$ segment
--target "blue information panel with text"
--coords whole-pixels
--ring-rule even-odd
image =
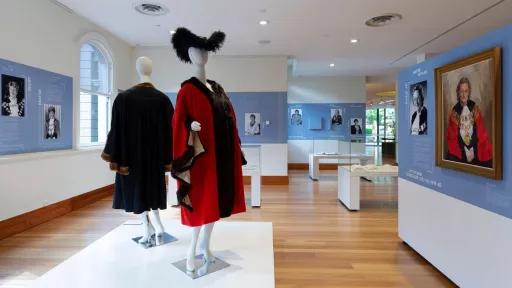
[[[0,128],[0,155],[46,151],[68,149],[72,148],[73,105],[72,78],[66,76],[6,60],[0,59],[0,79],[1,85],[0,89],[1,101]]]

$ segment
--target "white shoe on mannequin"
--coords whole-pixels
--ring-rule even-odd
[[[141,214],[142,226],[143,224],[144,233],[142,239],[139,240],[139,243],[148,243],[151,237],[155,232],[155,230],[153,226],[150,221],[149,217],[148,212],[144,212]]]
[[[161,245],[161,241],[163,240],[163,235],[165,231],[162,223],[160,217],[159,210],[152,210],[152,213],[151,213],[153,216],[151,220],[156,231],[155,234],[155,243],[157,246]]]
[[[215,262],[215,258],[212,253],[210,248],[211,236],[212,232],[215,222],[211,223],[203,226],[203,233],[202,238],[200,244],[200,254],[203,254],[203,258],[204,262],[208,263],[212,263]]]
[[[195,263],[196,249],[198,237],[201,230],[201,226],[197,227],[193,227],[192,230],[192,239],[187,255],[187,259],[186,266],[187,272],[192,273],[196,271]]]

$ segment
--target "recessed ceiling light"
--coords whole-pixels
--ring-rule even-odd
[[[169,31],[170,35],[172,35],[176,33],[176,31],[175,30],[171,30]]]
[[[350,43],[355,44],[359,42],[359,40],[355,38],[354,38],[350,40]]]
[[[268,21],[266,20],[260,20],[259,23],[262,27],[263,26],[268,25]]]
[[[334,63],[330,63],[332,64],[328,64],[330,65],[328,66],[332,68],[336,66],[335,65]]]

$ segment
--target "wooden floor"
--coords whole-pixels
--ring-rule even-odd
[[[290,171],[290,186],[264,186],[261,209],[250,209],[247,213],[230,218],[229,221],[272,221],[274,226],[275,271],[276,287],[286,288],[297,287],[456,287],[452,283],[411,249],[400,241],[397,235],[397,184],[395,179],[383,178],[370,182],[363,181],[361,212],[349,212],[336,200],[337,186],[335,171],[323,172],[319,182],[310,181],[306,171]],[[111,209],[111,199],[105,199],[97,203],[7,239],[0,241],[0,287],[23,287],[41,275],[127,220],[135,218],[131,215]],[[163,213],[163,217],[178,218],[178,209],[170,208]],[[212,237],[223,237],[214,233]]]

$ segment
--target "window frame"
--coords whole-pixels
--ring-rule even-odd
[[[78,47],[78,56],[79,54],[78,63],[78,85],[76,85],[75,112],[75,128],[74,147],[79,150],[82,149],[100,148],[104,146],[105,142],[100,142],[88,144],[81,144],[81,98],[82,93],[92,94],[109,98],[107,110],[107,134],[110,127],[111,112],[112,106],[115,96],[115,63],[111,50],[105,38],[101,35],[92,31],[91,33],[87,33],[80,39]],[[81,68],[80,70],[81,53],[82,47],[87,44],[91,45],[101,53],[108,65],[108,78],[109,84],[107,88],[107,93],[100,92],[96,92],[86,89],[82,89],[81,84]]]

